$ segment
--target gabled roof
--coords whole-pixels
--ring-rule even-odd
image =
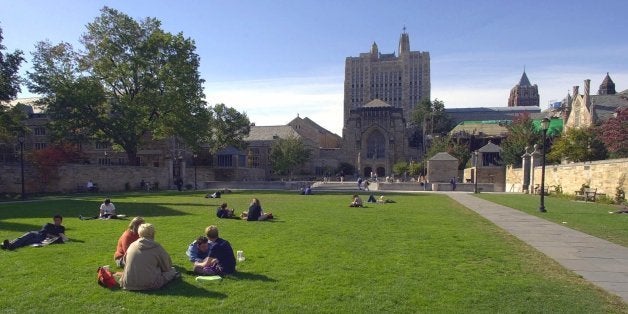
[[[270,141],[274,140],[278,138],[287,138],[291,136],[298,138],[302,137],[290,126],[286,125],[282,125],[280,126],[251,126],[249,134],[244,140],[248,142],[253,141]]]
[[[445,152],[442,152],[438,153],[429,159],[431,161],[458,161],[458,159],[449,154]]]
[[[371,101],[363,106],[365,108],[385,107],[392,107],[389,104],[379,99],[375,99]]]
[[[499,146],[489,141],[485,146],[484,146],[477,150],[482,153],[500,153],[502,150]]]

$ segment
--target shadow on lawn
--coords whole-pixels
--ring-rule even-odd
[[[0,219],[0,230],[4,230],[8,231],[19,232],[23,233],[29,231],[35,230],[39,230],[43,227],[43,222],[42,225],[27,224],[10,222],[2,221]],[[15,237],[19,236],[20,235],[16,235]]]
[[[63,200],[58,202],[44,203],[39,202],[15,204],[0,205],[0,229],[2,226],[2,220],[6,219],[25,218],[42,218],[42,225],[53,217],[54,215],[59,214],[66,218],[76,218],[80,215],[86,216],[93,216],[98,214],[100,205],[103,201],[71,200]],[[141,216],[144,217],[167,216],[179,216],[188,214],[164,205],[191,206],[196,206],[203,207],[206,205],[192,204],[163,204],[115,201],[115,198],[113,202],[118,213],[127,215],[127,217]],[[40,225],[35,229],[40,229]],[[25,231],[30,229],[21,229]]]
[[[179,295],[189,297],[200,297],[205,298],[209,297],[211,298],[222,299],[227,298],[227,294],[221,292],[211,291],[206,288],[202,288],[176,278],[175,281],[171,282],[161,289],[157,290],[141,291],[129,291],[130,293],[134,293],[150,295]],[[206,286],[209,287],[213,286],[219,287],[220,283],[215,284],[211,284]]]
[[[252,280],[261,281],[272,282],[276,282],[276,280],[262,274],[257,274],[245,272],[238,271],[228,276],[230,277],[227,278],[232,278],[238,280]]]

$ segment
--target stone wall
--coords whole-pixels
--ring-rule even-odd
[[[574,163],[558,165],[546,165],[546,171],[545,184],[550,187],[550,194],[556,185],[561,185],[564,194],[575,194],[575,191],[579,190],[583,184],[587,184],[593,188],[597,188],[599,193],[604,193],[611,198],[614,197],[617,187],[621,186],[624,191],[628,191],[628,158],[618,159],[580,163]],[[522,168],[515,168],[508,167],[506,173],[506,192],[522,192],[522,183],[523,179]],[[535,185],[540,184],[542,168],[539,166],[534,168]]]

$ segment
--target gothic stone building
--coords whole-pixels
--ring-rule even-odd
[[[383,54],[379,52],[377,44],[373,43],[371,51],[367,53],[361,53],[359,57],[347,57],[345,65],[343,146],[345,161],[355,165],[359,174],[369,176],[371,171],[381,177],[390,174],[394,163],[419,159],[420,153],[417,147],[410,147],[409,139],[412,132],[409,127],[413,108],[423,99],[430,99],[430,61],[429,52],[410,51],[409,35],[405,31],[400,35],[398,53]]]

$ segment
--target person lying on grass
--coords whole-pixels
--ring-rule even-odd
[[[363,203],[361,198],[357,195],[353,195],[353,197],[352,201],[349,206],[350,207],[363,207]]]
[[[216,212],[216,216],[219,218],[237,218],[234,213],[234,209],[231,209],[226,206],[228,206],[227,203],[223,203],[217,208]]]
[[[127,216],[120,214],[116,214],[116,209],[114,205],[109,198],[106,198],[102,204],[101,204],[99,209],[99,213],[97,216],[89,217],[85,217],[81,215],[80,214],[79,219],[83,220],[100,219],[115,219],[124,218]]]
[[[116,250],[114,254],[114,260],[117,266],[124,269],[124,260],[123,258],[128,249],[131,244],[139,238],[138,230],[140,225],[146,221],[141,217],[135,217],[129,224],[127,229],[120,237],[117,244]]]
[[[61,215],[55,215],[53,218],[53,223],[48,223],[43,226],[41,230],[28,232],[17,238],[11,241],[5,239],[0,247],[3,249],[13,250],[17,248],[29,245],[37,245],[41,246],[53,243],[63,243],[69,241],[65,233],[65,227],[61,224],[63,219]]]
[[[148,290],[159,289],[175,278],[180,278],[180,273],[176,271],[172,264],[171,258],[162,246],[154,240],[155,232],[154,225],[147,223],[139,225],[138,232],[140,238],[131,244],[123,258],[125,265],[124,271],[120,280],[120,285],[123,289],[130,290]]]
[[[272,213],[264,213],[261,206],[260,202],[257,198],[253,198],[250,204],[249,208],[247,212],[243,212],[240,217],[249,221],[260,221],[267,220],[275,218]]]
[[[206,236],[202,236],[198,238],[190,244],[186,253],[193,265],[193,272],[200,275],[216,275],[223,276],[234,272],[236,263],[232,248],[229,242],[223,239],[218,237],[218,228],[212,225],[206,228]]]

